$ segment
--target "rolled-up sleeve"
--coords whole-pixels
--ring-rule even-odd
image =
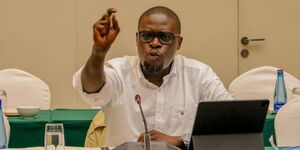
[[[106,78],[106,82],[105,83],[101,90],[97,93],[90,93],[92,94],[87,93],[83,90],[81,78],[81,75],[83,67],[81,67],[73,76],[73,86],[80,94],[86,102],[90,105],[95,106],[99,106],[103,107],[104,106],[110,102],[114,96],[115,91],[113,85],[114,85],[111,77],[108,72],[110,71],[106,69],[105,70]]]
[[[200,91],[204,91],[204,98],[201,99],[204,100],[226,100],[233,99],[221,81],[215,73],[211,68],[207,66],[206,71],[204,71],[201,75],[202,78],[199,78],[203,80],[201,81],[200,81],[204,86],[201,87],[203,88],[200,88]]]

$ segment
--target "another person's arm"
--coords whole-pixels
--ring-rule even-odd
[[[100,90],[104,85],[106,81],[104,70],[104,63],[105,57],[112,44],[116,38],[120,30],[118,23],[115,16],[111,14],[116,13],[116,9],[111,8],[107,10],[107,11],[102,17],[102,18],[95,23],[93,27],[93,36],[94,44],[92,49],[92,53],[84,67],[81,74],[81,78],[83,89],[85,92],[90,93],[94,93],[100,91]]]

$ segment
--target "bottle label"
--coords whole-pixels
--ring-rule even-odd
[[[276,102],[278,103],[274,103],[274,111],[276,112],[286,103],[280,102]]]

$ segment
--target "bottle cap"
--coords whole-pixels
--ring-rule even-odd
[[[277,72],[279,74],[283,74],[283,69],[278,69]]]

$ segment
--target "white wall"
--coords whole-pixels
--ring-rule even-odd
[[[182,47],[180,53],[192,58],[200,60],[212,66],[227,87],[237,75],[237,9],[236,0],[193,0],[189,1],[175,0],[156,0],[148,1],[144,0],[118,1],[90,0],[86,1],[82,0],[44,0],[40,1],[32,0],[0,0],[0,69],[9,68],[18,68],[29,72],[37,76],[46,82],[50,86],[52,99],[51,108],[86,108],[88,107],[72,87],[72,75],[78,68],[84,64],[90,54],[92,45],[92,26],[96,20],[100,18],[107,8],[113,7],[118,10],[117,16],[121,29],[119,36],[112,47],[106,59],[108,59],[119,56],[128,55],[135,55],[136,51],[135,46],[135,33],[137,29],[137,22],[140,14],[147,9],[153,6],[162,5],[170,8],[177,12],[182,22],[182,34],[184,38]]]

